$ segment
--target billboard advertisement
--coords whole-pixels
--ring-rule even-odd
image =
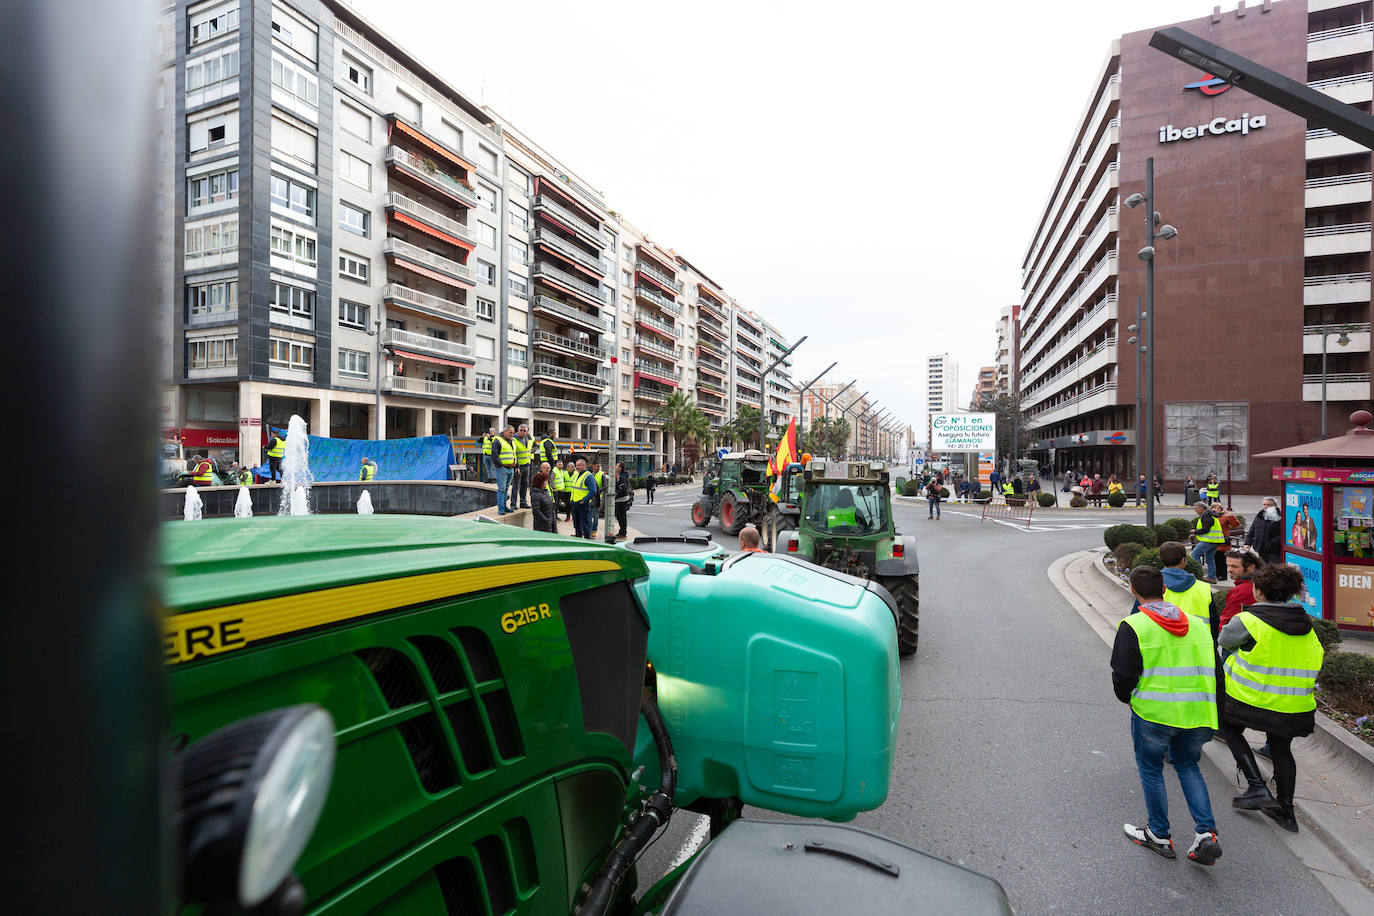
[[[1322,549],[1320,526],[1322,517],[1323,497],[1321,485],[1285,482],[1285,545],[1320,553]]]
[[[955,414],[936,414],[931,421],[932,436],[931,449],[937,452],[975,452],[996,451],[996,413],[959,413]]]
[[[1374,626],[1374,567],[1350,564],[1336,564],[1332,566],[1334,585],[1334,619],[1340,624],[1351,624],[1361,626]]]
[[[1322,561],[1305,557],[1292,553],[1285,553],[1285,561],[1296,567],[1303,575],[1305,588],[1299,599],[1304,608],[1309,615],[1318,618],[1323,618],[1322,587]]]

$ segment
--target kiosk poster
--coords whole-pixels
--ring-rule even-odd
[[[1303,574],[1305,589],[1299,599],[1308,614],[1319,619],[1323,617],[1322,596],[1322,570],[1321,561],[1286,552],[1285,561],[1296,567]]]
[[[1374,626],[1374,567],[1349,564],[1335,564],[1332,568],[1334,580],[1334,601],[1333,616],[1338,623],[1365,626]]]
[[[1319,527],[1322,516],[1322,485],[1316,485],[1285,482],[1285,542],[1287,546],[1318,552],[1322,550],[1321,536]]]

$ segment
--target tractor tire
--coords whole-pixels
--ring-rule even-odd
[[[918,644],[919,604],[918,575],[902,577],[885,577],[879,581],[892,595],[898,606],[898,618],[897,631],[899,655],[904,657],[916,654]]]
[[[691,518],[694,525],[700,528],[706,528],[711,518],[711,513],[709,504],[705,499],[699,498],[693,505],[691,509]]]
[[[723,533],[734,536],[744,527],[746,511],[741,511],[741,507],[732,494],[728,493],[721,499],[720,510],[721,528]]]

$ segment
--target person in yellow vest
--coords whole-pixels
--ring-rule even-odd
[[[494,428],[489,428],[487,432],[482,438],[481,442],[482,456],[482,468],[484,481],[494,481],[496,477],[496,470],[492,455],[492,447],[496,432]]]
[[[547,432],[537,443],[537,449],[542,460],[552,465],[558,458],[558,452],[557,447]]]
[[[1220,500],[1221,491],[1217,475],[1213,474],[1208,477],[1205,487],[1206,500],[1209,504]]]
[[[495,436],[492,441],[492,454],[496,472],[497,502],[498,515],[508,514],[507,492],[510,486],[511,477],[515,469],[516,453],[514,443],[514,425],[507,424],[503,435]]]
[[[1205,575],[1211,582],[1217,579],[1217,550],[1226,540],[1224,530],[1216,513],[1213,512],[1209,503],[1205,501],[1199,501],[1194,504],[1195,516],[1192,535],[1196,542],[1190,554],[1202,563]]]
[[[286,445],[286,438],[273,429],[266,452],[269,468],[269,479],[276,482],[281,483],[282,462]]]
[[[571,520],[570,509],[568,499],[568,479],[570,472],[566,470],[562,460],[557,460],[553,465],[551,475],[552,494],[555,506],[555,513],[561,512],[565,513],[565,520]]]
[[[364,482],[369,482],[375,479],[377,471],[377,464],[369,457],[364,456],[361,460],[359,481]]]
[[[1166,752],[1176,772],[1188,809],[1195,823],[1194,837],[1186,856],[1198,864],[1210,866],[1222,855],[1206,783],[1198,765],[1202,751],[1218,725],[1215,657],[1211,635],[1203,622],[1164,599],[1164,577],[1158,569],[1141,565],[1131,571],[1130,584],[1141,611],[1128,616],[1118,625],[1111,661],[1113,689],[1117,698],[1131,707],[1131,730],[1135,759],[1146,805],[1147,824],[1123,824],[1124,833],[1135,843],[1171,860],[1176,857],[1168,815],[1168,798],[1162,771]]]
[[[1189,558],[1186,546],[1178,542],[1167,542],[1159,548],[1163,579],[1166,587],[1163,598],[1192,616],[1200,618],[1215,633],[1219,622],[1213,625],[1212,592],[1208,583],[1200,580],[1185,568]]]
[[[585,459],[578,458],[576,464],[576,470],[572,475],[569,484],[570,499],[575,536],[591,540],[595,529],[592,513],[599,491],[592,473],[587,470]]]
[[[1225,694],[1221,711],[1221,733],[1247,782],[1247,792],[1232,799],[1234,808],[1261,811],[1289,832],[1299,832],[1292,805],[1297,771],[1290,742],[1315,731],[1315,683],[1325,655],[1304,606],[1292,603],[1305,586],[1302,573],[1289,563],[1263,567],[1251,580],[1256,602],[1235,615],[1219,633],[1218,644],[1224,649],[1235,649],[1224,661]],[[1242,731],[1247,727],[1266,732],[1278,798],[1271,796]]]
[[[526,425],[522,424],[517,435],[512,441],[515,448],[516,472],[510,496],[510,504],[515,507],[517,494],[519,508],[529,508],[528,492],[530,480],[531,456],[531,438]]]
[[[592,460],[591,473],[596,485],[598,495],[606,492],[606,476],[602,469],[600,460]],[[593,535],[600,524],[601,514],[603,509],[602,500],[598,498],[592,502],[592,521],[591,528]]]
[[[199,487],[212,486],[214,482],[213,475],[213,465],[211,461],[203,456],[198,455],[193,458],[192,485]]]

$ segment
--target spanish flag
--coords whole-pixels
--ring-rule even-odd
[[[789,464],[797,461],[796,424],[796,418],[791,418],[786,433],[780,442],[775,456],[770,459],[767,473],[769,478],[775,478],[770,489],[770,498],[776,503],[779,499],[779,491],[783,472]]]

